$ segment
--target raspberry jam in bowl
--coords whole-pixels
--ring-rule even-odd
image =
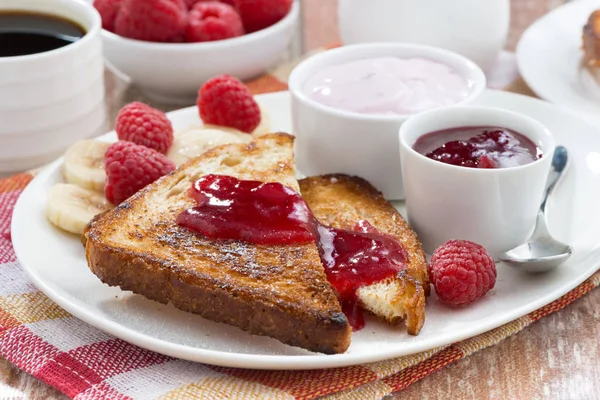
[[[500,127],[459,127],[428,133],[418,138],[413,145],[413,149],[431,159],[447,164],[473,168],[507,168],[529,164],[542,157],[542,151],[529,138],[515,131]]]
[[[469,104],[475,101],[485,89],[486,79],[481,69],[468,59],[443,49],[419,45],[400,43],[368,43],[342,47],[317,54],[300,63],[290,75],[289,88],[292,98],[292,116],[293,132],[296,136],[295,153],[298,170],[305,175],[317,175],[331,173],[341,173],[360,176],[372,183],[388,200],[404,199],[400,159],[398,155],[398,129],[410,116],[423,111],[442,107]]]
[[[469,240],[483,245],[493,257],[524,242],[529,236],[534,225],[546,181],[555,144],[553,136],[542,124],[530,117],[503,109],[470,106],[430,110],[416,115],[405,122],[399,130],[400,152],[408,218],[409,222],[418,235],[426,251],[430,253],[441,244],[453,239]]]

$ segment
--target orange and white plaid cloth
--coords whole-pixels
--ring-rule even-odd
[[[277,371],[249,370],[219,367],[179,360],[139,348],[96,329],[75,318],[55,304],[33,286],[17,262],[11,242],[10,223],[14,205],[21,192],[34,177],[30,174],[23,174],[0,181],[0,354],[18,367],[75,399],[81,400],[102,399],[257,399],[307,400],[318,398],[356,400],[380,399],[386,395],[400,390],[446,366],[485,348],[496,344],[538,320],[565,307],[589,292],[600,284],[600,271],[575,289],[554,302],[532,313],[486,333],[464,341],[418,354],[375,363],[335,369],[300,371]],[[276,74],[266,75],[248,84],[254,93],[264,93],[287,89],[285,68]]]

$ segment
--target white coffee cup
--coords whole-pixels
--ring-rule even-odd
[[[413,116],[402,125],[399,132],[403,179],[408,219],[423,244],[425,251],[429,253],[448,240],[461,239],[473,241],[485,247],[493,258],[501,253],[525,242],[533,229],[547,178],[555,145],[551,132],[539,122],[527,116],[503,109],[472,106],[465,106],[432,110]],[[532,163],[510,168],[482,169],[450,165],[428,158],[412,149],[416,140],[427,133],[467,126],[495,126],[513,130],[529,138],[542,152],[542,157]]]
[[[105,127],[104,84],[104,67],[100,34],[101,18],[92,5],[82,0],[1,0],[0,11],[35,13],[59,17],[75,23],[85,30],[85,35],[75,42],[54,50],[27,55],[0,58],[0,173],[4,174],[32,168],[48,162],[57,157],[71,144],[79,139],[91,137],[102,133]]]
[[[344,44],[351,44],[371,42],[400,42],[421,44],[440,47],[460,54],[470,59],[480,66],[486,72],[492,67],[505,43],[507,37],[510,19],[510,0],[343,0],[339,0],[338,11],[340,36]]]

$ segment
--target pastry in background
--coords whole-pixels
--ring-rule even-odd
[[[583,28],[583,32],[582,36],[584,55],[584,66],[588,68],[594,77],[600,82],[600,10],[596,10],[590,15],[586,24]]]

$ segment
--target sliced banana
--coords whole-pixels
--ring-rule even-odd
[[[82,140],[77,142],[67,149],[64,156],[63,169],[63,174],[66,181],[86,189],[98,191],[103,191],[106,178],[104,167],[104,155],[110,143],[103,142],[95,140]]]
[[[256,136],[261,136],[266,134],[271,133],[270,118],[268,112],[264,107],[259,105],[261,113],[261,121],[259,125],[251,133],[251,135]],[[212,129],[221,130],[227,132],[233,133],[237,135],[247,135],[246,133],[239,130],[235,128],[231,127],[209,124],[205,124],[203,129]]]
[[[257,136],[262,136],[266,134],[271,133],[271,130],[270,117],[268,112],[263,106],[259,105],[259,106],[261,113],[261,121],[259,125],[255,129],[252,133],[252,135]]]
[[[105,198],[103,194],[68,183],[58,183],[50,189],[48,196],[46,207],[46,216],[49,221],[58,228],[72,233],[81,234],[86,226],[93,217],[113,207]]]
[[[250,136],[250,134],[248,134],[235,128],[231,127],[218,125],[210,124],[206,124],[200,129],[209,130],[216,130],[232,134],[238,136]]]
[[[220,129],[223,127],[205,129],[194,128],[178,132],[175,135],[174,141],[166,156],[178,166],[193,158],[197,157],[214,147],[224,144],[237,143],[248,143],[253,140],[252,136],[236,130],[231,128],[228,130]]]

